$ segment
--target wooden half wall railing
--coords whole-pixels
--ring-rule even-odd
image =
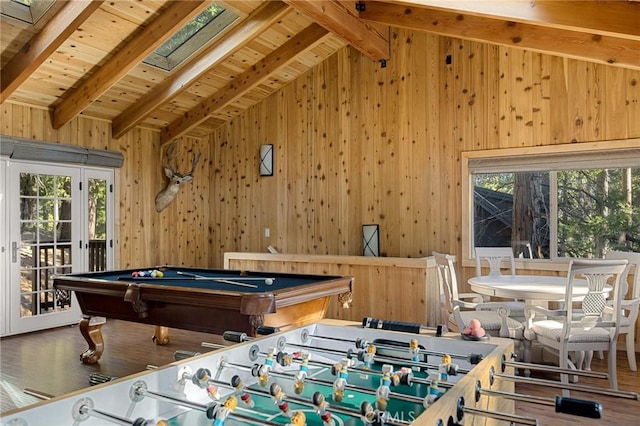
[[[353,256],[256,253],[230,252],[224,254],[224,269],[337,275],[354,277],[352,306],[348,309],[342,308],[336,297],[331,300],[326,317],[346,320],[359,321],[366,317],[418,323],[430,326],[435,326],[440,323],[439,293],[435,261],[432,257],[418,258],[373,257]]]

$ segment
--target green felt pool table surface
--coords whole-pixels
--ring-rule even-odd
[[[251,293],[278,292],[296,287],[311,285],[341,277],[324,276],[244,271],[217,270],[198,268],[190,268],[168,267],[164,266],[150,269],[101,272],[89,274],[80,274],[76,276],[108,281],[121,281],[143,285],[167,286],[215,291],[247,292]],[[143,276],[133,276],[133,273],[155,271],[162,271],[163,277]]]

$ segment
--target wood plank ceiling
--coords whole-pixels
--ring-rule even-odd
[[[1,16],[1,87],[0,100],[49,108],[54,128],[59,128],[79,114],[111,121],[113,137],[118,138],[136,126],[159,129],[163,144],[184,135],[202,138],[348,44],[375,61],[394,60],[394,52],[389,51],[390,27],[403,27],[453,37],[519,48],[627,68],[640,69],[640,4],[636,1],[523,1],[519,0],[487,1],[418,0],[361,1],[329,0],[217,1],[240,17],[210,43],[172,71],[168,72],[142,63],[143,59],[212,2],[207,1],[129,0],[105,1],[59,0],[36,25],[29,25]]]

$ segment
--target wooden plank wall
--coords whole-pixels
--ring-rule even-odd
[[[180,148],[201,150],[203,155],[193,181],[184,188],[175,203],[158,215],[152,201],[165,182],[160,163],[158,133],[138,128],[118,140],[112,140],[108,123],[80,116],[57,131],[50,129],[48,112],[16,104],[2,104],[2,134],[123,151],[126,165],[118,173],[118,231],[120,267],[164,263],[220,267],[226,251],[264,251],[269,243],[284,253],[358,255],[362,251],[361,224],[379,223],[381,254],[396,257],[426,257],[434,250],[461,255],[461,194],[460,155],[466,150],[575,143],[640,137],[640,72],[394,28],[391,35],[391,58],[385,69],[347,47],[205,139],[184,139]],[[271,177],[258,177],[259,144],[272,143],[275,148],[275,175]],[[184,168],[191,159],[184,157]]]
[[[392,35],[392,58],[384,69],[353,50],[345,49],[212,135],[217,187],[211,187],[210,198],[216,204],[215,223],[223,227],[212,235],[213,250],[227,245],[235,235],[237,251],[263,250],[269,243],[285,253],[359,254],[362,247],[360,229],[361,224],[380,223],[382,255],[401,257],[423,257],[435,250],[461,255],[461,151],[560,144],[639,137],[640,133],[640,72],[500,47],[397,29]],[[260,143],[275,144],[275,176],[257,177],[257,152]],[[264,228],[270,228],[270,238],[264,238]],[[220,252],[211,260],[218,264]]]

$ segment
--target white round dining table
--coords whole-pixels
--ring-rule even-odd
[[[565,299],[566,289],[568,281],[566,277],[534,275],[498,275],[476,276],[469,279],[468,282],[472,291],[484,295],[515,299],[549,301],[560,301]],[[588,293],[588,289],[586,281],[582,279],[574,279],[573,300],[580,300]],[[610,292],[612,288],[606,285],[604,290],[605,294]]]

